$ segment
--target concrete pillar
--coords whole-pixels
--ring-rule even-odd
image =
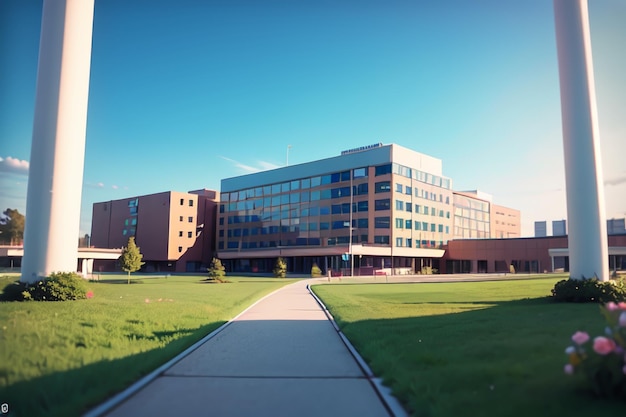
[[[55,271],[76,271],[84,158],[94,4],[94,0],[44,0],[40,44],[30,167],[27,195],[24,253],[21,281],[32,282]]]
[[[560,85],[568,220],[569,226],[568,240],[570,264],[570,277],[574,279],[589,278],[596,276],[601,280],[608,280],[608,247],[606,227],[606,218],[598,124],[587,4],[587,0],[554,0],[554,4]]]

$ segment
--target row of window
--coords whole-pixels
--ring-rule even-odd
[[[290,192],[302,189],[307,189],[330,184],[351,181],[350,171],[342,171],[324,175],[290,181],[243,190],[232,192],[221,193],[221,202],[235,202],[255,198]],[[367,178],[367,167],[352,170],[352,179]]]
[[[401,193],[407,195],[411,195],[414,193],[415,197],[426,199],[434,201],[444,202],[443,194],[439,193],[439,194],[431,192],[421,188],[396,183],[396,187],[395,189],[396,193]],[[446,195],[445,200],[445,204],[450,204],[450,197]]]
[[[188,202],[189,207],[193,207],[194,200],[193,199],[189,199]],[[183,199],[182,197],[180,200],[180,205],[183,206],[185,201],[184,197]]]
[[[421,240],[414,240],[410,238],[405,238],[397,237],[395,247],[405,247],[412,248],[414,244],[416,248],[423,247],[436,247],[436,241]],[[440,241],[438,245],[442,245],[444,241]]]
[[[235,211],[252,210],[264,208],[275,207],[287,204],[306,203],[312,201],[317,201],[331,199],[341,198],[350,196],[350,186],[312,191],[305,191],[297,193],[280,194],[274,196],[247,200],[235,202],[231,202],[227,204],[220,204],[220,213]],[[353,196],[368,195],[368,183],[363,183],[352,187]]]
[[[228,237],[236,237],[254,235],[261,235],[302,231],[318,231],[344,229],[349,227],[350,221],[346,219],[333,221],[310,221],[306,222],[299,219],[291,219],[281,225],[272,225],[247,228],[229,228],[226,233]],[[426,231],[444,233],[449,234],[449,226],[441,224],[416,221],[409,219],[395,218],[395,228],[420,231]],[[379,229],[390,229],[390,217],[383,216],[374,218],[374,228]],[[366,218],[352,219],[352,228],[359,229],[369,229],[369,220]],[[218,230],[218,237],[224,237],[224,229]]]
[[[194,237],[193,236],[193,232],[192,231],[188,231],[187,233],[187,237],[190,238]],[[178,235],[179,237],[183,237],[184,233],[183,231],[179,231]]]
[[[326,246],[345,245],[350,242],[350,236],[342,236],[323,239],[318,237],[310,238],[301,237],[294,239],[272,240],[250,241],[230,241],[226,243],[221,240],[218,244],[218,249],[222,251],[225,247],[228,249],[256,249],[271,248],[281,246],[321,246],[324,241]],[[433,240],[416,240],[409,238],[396,238],[396,247],[406,247],[411,248],[415,246],[416,248],[425,247],[437,247],[437,242]],[[383,245],[389,245],[390,240],[388,235],[375,235],[373,243]],[[352,236],[352,243],[367,242],[368,235]],[[439,241],[439,245],[443,245],[443,241]],[[183,247],[179,247],[180,253]]]
[[[415,221],[409,219],[395,218],[395,225],[396,229],[405,229],[409,230],[413,229],[417,231],[429,231],[429,225],[430,227],[430,232],[437,232],[444,233],[444,229],[446,234],[449,233],[449,226],[441,224],[432,223]]]
[[[269,210],[265,209],[261,211],[261,214],[239,215],[230,215],[226,217],[229,224],[272,220],[333,214],[346,214],[350,212],[350,203],[335,204],[327,205],[300,205],[296,204],[287,204],[279,206],[273,207]],[[396,200],[395,204],[396,210],[402,210],[408,212],[413,212],[420,214],[443,217],[450,218],[450,212],[435,208]],[[385,211],[391,209],[391,199],[378,199],[374,201],[374,211]],[[369,202],[366,200],[352,203],[352,212],[369,212]],[[223,218],[220,218],[221,224],[223,224]]]

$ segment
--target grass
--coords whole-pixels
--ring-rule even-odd
[[[229,278],[230,284],[214,284],[201,281],[206,277],[141,277],[128,286],[125,274],[88,284],[95,298],[68,302],[0,302],[0,402],[7,403],[16,414],[24,416],[45,415],[77,415],[138,380],[241,312],[256,300],[291,281],[283,279]],[[17,276],[2,276],[0,280],[0,289],[16,280]]]
[[[553,303],[546,297],[559,279],[463,283],[378,284],[362,285],[320,285],[312,287],[331,311],[341,329],[368,363],[376,375],[381,377],[412,415],[437,417],[468,416],[587,416],[592,415],[621,416],[625,414],[625,403],[595,398],[586,391],[582,380],[564,375],[563,367],[566,362],[565,350],[575,330],[587,330],[593,335],[602,334],[605,325],[597,304],[571,304]]]

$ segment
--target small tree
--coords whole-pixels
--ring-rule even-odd
[[[129,237],[127,246],[122,249],[122,253],[119,259],[123,271],[126,271],[128,274],[128,284],[130,284],[130,274],[140,269],[143,264],[142,259],[143,255],[140,253],[140,248],[136,246],[135,242],[135,238],[133,236]]]
[[[276,262],[275,267],[273,271],[275,277],[280,278],[284,278],[286,277],[287,269],[287,265],[285,260],[281,257],[279,257]]]
[[[226,274],[225,269],[221,262],[218,258],[213,258],[210,266],[208,269],[208,273],[209,279],[214,280],[221,282],[224,282],[223,278]]]
[[[311,275],[313,278],[322,276],[322,272],[317,263],[313,263],[311,270]]]

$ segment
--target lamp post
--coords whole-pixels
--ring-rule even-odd
[[[289,166],[289,154],[290,148],[293,146],[291,145],[287,145],[286,162],[286,166]]]

